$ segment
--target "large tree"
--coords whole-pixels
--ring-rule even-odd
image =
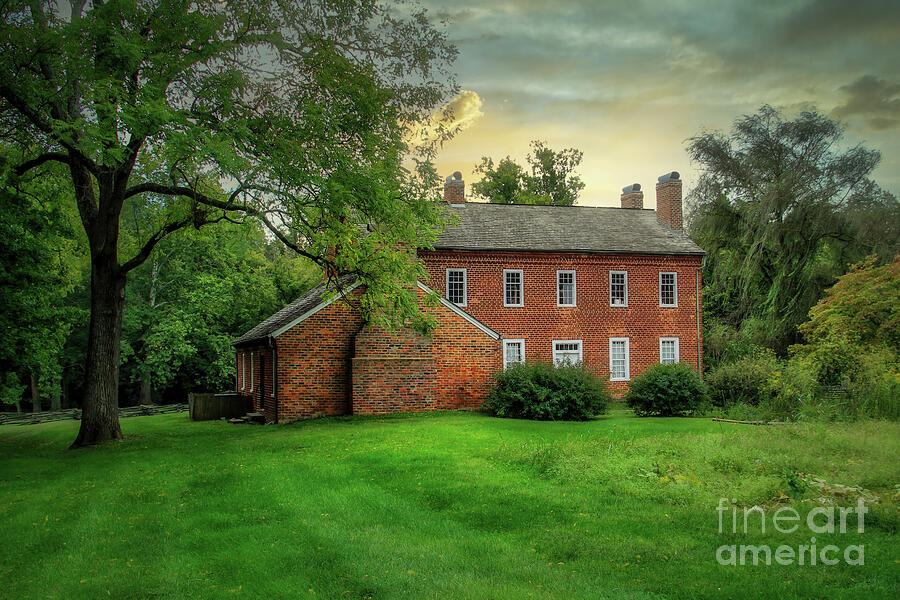
[[[690,195],[689,232],[709,254],[705,272],[704,300],[709,314],[737,327],[752,323],[760,341],[782,352],[799,338],[796,327],[805,320],[808,311],[848,265],[877,249],[889,260],[898,247],[897,200],[868,179],[880,159],[879,153],[860,146],[842,147],[843,131],[841,125],[814,111],[801,112],[795,119],[786,119],[770,106],[763,106],[758,112],[738,118],[730,134],[712,131],[690,139],[688,151],[703,173]]]
[[[531,141],[531,151],[527,157],[529,169],[521,166],[508,156],[496,163],[489,157],[484,157],[474,171],[482,175],[482,179],[471,186],[474,192],[492,203],[505,204],[533,204],[569,206],[575,203],[584,185],[579,176],[573,172],[580,165],[583,155],[581,151],[571,148],[555,151],[539,140]]]
[[[0,56],[0,116],[3,132],[23,149],[16,176],[26,179],[60,167],[70,182],[89,246],[91,261],[90,318],[81,427],[73,447],[121,438],[116,399],[126,275],[147,260],[160,240],[178,229],[249,216],[260,220],[275,238],[334,273],[353,272],[369,285],[361,307],[374,315],[415,315],[415,298],[408,285],[416,274],[415,243],[429,243],[440,220],[436,176],[424,146],[412,157],[405,140],[417,139],[415,129],[433,126],[433,112],[456,87],[448,70],[456,51],[422,13],[386,7],[366,0],[288,2],[281,0],[109,0],[4,2]],[[119,228],[123,206],[131,199],[157,204],[160,220],[136,251],[120,256]],[[14,178],[2,183],[13,188],[20,184]]]

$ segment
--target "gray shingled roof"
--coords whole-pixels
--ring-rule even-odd
[[[449,226],[434,244],[435,249],[545,251],[615,253],[676,254],[702,255],[706,253],[682,233],[673,232],[658,222],[655,211],[604,207],[576,207],[490,204],[470,202],[462,206],[454,206],[449,209],[459,218],[458,226]]]
[[[355,276],[349,275],[338,279],[336,284],[327,287],[324,283],[315,287],[277,312],[266,319],[232,342],[232,346],[261,340],[288,324],[308,311],[320,304],[331,291],[341,288],[346,290],[354,284]]]

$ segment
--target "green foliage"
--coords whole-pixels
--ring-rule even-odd
[[[770,374],[768,379],[760,389],[759,405],[767,412],[769,419],[783,420],[788,419],[793,420],[804,414],[808,416],[815,412],[820,412],[817,408],[822,397],[822,387],[816,376],[814,365],[808,361],[797,359],[782,362]]]
[[[826,292],[824,298],[809,310],[809,321],[798,327],[809,345],[821,344],[829,340],[845,340],[856,346],[878,345],[896,350],[900,349],[900,254],[891,263],[879,266],[874,255],[859,264],[855,265]]]
[[[604,413],[612,398],[603,381],[581,365],[556,366],[541,362],[530,362],[513,365],[497,374],[495,383],[484,406],[486,411],[496,416],[540,420],[586,420]]]
[[[63,348],[70,330],[82,321],[81,313],[69,305],[67,299],[79,282],[80,272],[84,265],[84,253],[73,230],[72,215],[65,212],[63,207],[44,201],[48,197],[69,195],[56,178],[47,177],[18,187],[0,189],[0,329],[3,333],[3,343],[0,347],[0,376],[3,380],[3,403],[18,403],[29,379],[33,374],[37,381],[39,398],[59,398],[62,368],[64,363]],[[10,153],[5,146],[0,152],[0,162],[5,170]]]
[[[774,353],[770,350],[763,350],[721,365],[706,376],[705,381],[708,387],[710,400],[714,406],[725,407],[730,405],[743,403],[751,405],[759,405],[767,396],[767,386],[771,377],[778,367]]]
[[[820,386],[840,390],[836,396],[819,395],[820,412],[835,418],[856,418],[864,416],[888,418],[900,418],[900,356],[900,256],[889,264],[878,266],[876,259],[871,257],[854,267],[826,292],[825,296],[809,311],[810,319],[800,327],[807,343],[791,346],[791,357],[784,370],[806,373],[811,381],[804,384],[807,390]],[[783,384],[774,390],[784,407],[793,407],[796,412],[809,395],[803,396]]]
[[[807,312],[819,299],[824,289],[852,263],[877,249],[891,257],[900,249],[900,209],[895,198],[867,179],[880,160],[880,155],[861,146],[840,150],[844,132],[839,124],[816,112],[803,112],[790,121],[768,106],[763,106],[757,113],[737,119],[729,136],[720,132],[706,133],[691,139],[688,151],[704,172],[689,196],[689,230],[692,238],[709,253],[703,275],[705,313],[737,328],[750,317],[760,320],[764,344],[784,355],[788,346],[799,341],[796,327],[806,319]]]
[[[685,363],[678,362],[669,364],[654,364],[630,383],[628,392],[625,397],[626,404],[633,409],[637,416],[681,416],[692,412],[703,405],[705,401],[705,387],[692,367]]]
[[[500,160],[495,167],[492,159],[484,156],[474,172],[482,174],[482,179],[472,185],[473,192],[493,203],[506,204],[557,205],[563,206],[574,205],[584,185],[579,176],[574,174],[574,170],[580,165],[583,153],[573,148],[565,149],[558,152],[549,148],[541,141],[536,140],[531,142],[532,151],[528,156],[529,170],[519,165],[508,156]]]
[[[475,168],[475,172],[483,175],[482,179],[471,186],[473,193],[488,199],[493,203],[504,204],[513,204],[518,203],[523,193],[523,182],[525,175],[524,169],[508,156],[499,161],[495,167],[492,159],[484,156],[481,163]]]
[[[181,230],[163,241],[148,262],[135,270],[129,279],[123,331],[122,383],[126,385],[122,403],[148,402],[150,392],[167,400],[183,400],[185,392],[229,389],[233,384],[234,362],[231,341],[320,281],[322,276],[309,262],[267,239],[260,227],[253,221],[241,225],[227,224],[214,228]]]
[[[19,406],[22,396],[25,391],[27,386],[21,383],[17,373],[8,371],[0,374],[0,405],[6,404]]]
[[[754,337],[751,332],[753,328],[752,320],[744,321],[747,326],[739,329],[727,324],[716,318],[703,316],[703,364],[705,373],[714,371],[723,364],[732,362],[757,353],[764,349],[758,344],[754,342]]]

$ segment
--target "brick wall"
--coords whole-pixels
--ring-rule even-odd
[[[437,321],[437,326],[432,336],[432,348],[437,376],[435,387],[436,409],[476,409],[485,401],[492,384],[494,374],[502,368],[501,341],[490,337],[471,323],[460,317],[444,306],[431,309]]]
[[[432,355],[432,339],[409,329],[391,333],[373,326],[366,326],[357,334],[355,344],[355,355],[352,361],[352,379],[353,383],[352,414],[379,414],[431,410],[435,409],[435,362]]]
[[[420,307],[435,318],[436,326],[430,336],[424,336],[407,329],[393,334],[368,326],[356,338],[356,355],[353,360],[353,413],[358,414],[374,414],[405,411],[471,409],[479,407],[486,399],[494,373],[503,366],[499,340],[495,340],[473,324],[443,305],[431,306],[424,302],[424,291],[418,290]]]
[[[421,306],[435,317],[437,326],[430,337],[407,330],[391,333],[365,324],[360,312],[346,301],[338,300],[274,339],[277,350],[278,421],[283,423],[318,416],[348,414],[379,414],[408,411],[477,408],[485,401],[494,373],[503,365],[499,342],[444,305],[426,306],[423,292],[418,290]],[[263,344],[237,348],[238,392],[254,397],[254,407],[261,407],[268,419],[275,419],[274,399],[270,393],[272,382],[272,351]],[[261,354],[264,358],[265,397],[261,397],[258,382]],[[250,353],[254,355],[254,390],[250,390]],[[241,360],[247,355],[246,388],[242,377]],[[350,295],[353,302],[361,292],[361,288]]]
[[[354,337],[364,324],[361,314],[345,300],[337,300],[301,323],[285,332],[276,339],[278,359],[277,381],[278,389],[278,422],[287,422],[319,416],[349,414],[351,403],[351,359],[353,355]],[[350,296],[354,300],[361,291],[355,290]]]
[[[588,368],[604,376],[609,374],[609,337],[627,337],[630,341],[630,375],[632,379],[659,360],[659,337],[678,337],[680,360],[696,367],[698,363],[696,306],[697,300],[696,287],[701,258],[696,256],[642,255],[600,255],[596,254],[445,251],[421,251],[421,256],[430,275],[429,287],[445,294],[445,268],[466,268],[468,294],[466,311],[506,338],[524,339],[526,359],[552,360],[552,340],[582,340],[583,362]],[[503,269],[523,269],[524,307],[503,307]],[[556,293],[556,270],[576,270],[576,307],[558,307]],[[609,298],[609,270],[628,271],[628,307],[611,307]],[[659,272],[677,272],[678,307],[662,309],[659,304]],[[612,382],[611,387],[618,391],[626,390],[627,383]]]

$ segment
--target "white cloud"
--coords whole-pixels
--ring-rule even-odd
[[[434,116],[438,121],[442,121],[445,127],[450,130],[461,131],[467,129],[483,116],[482,108],[483,101],[479,94],[471,90],[462,90],[451,100]]]

